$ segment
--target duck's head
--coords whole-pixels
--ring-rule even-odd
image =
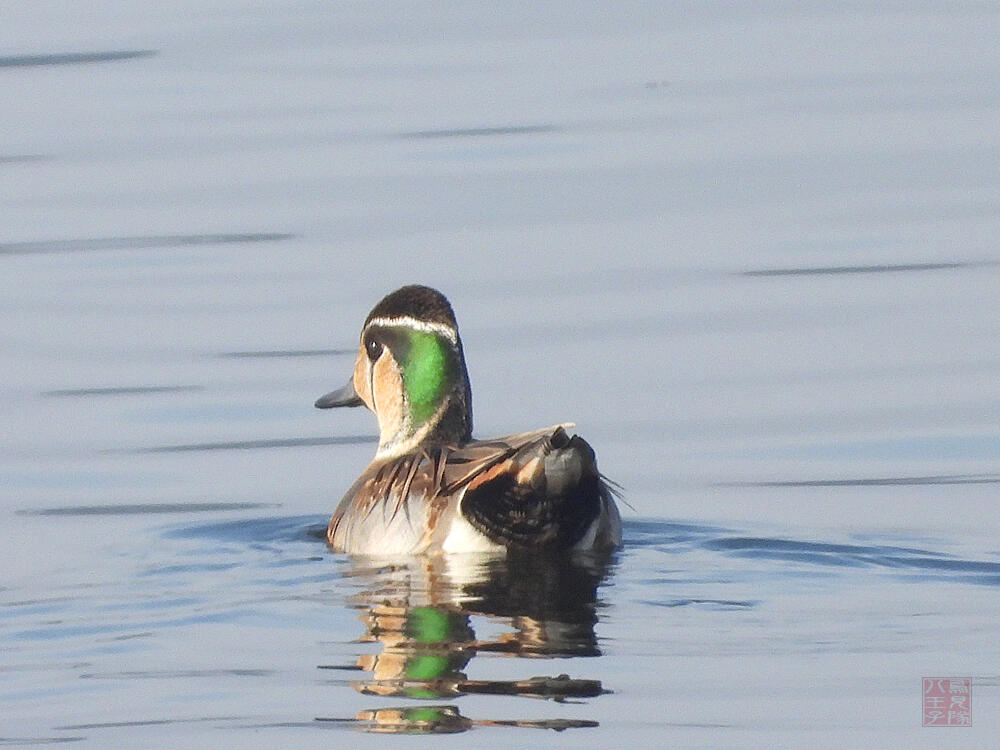
[[[413,285],[403,287],[384,297],[370,312],[363,326],[353,377],[344,387],[321,397],[315,404],[318,408],[366,405],[377,416],[380,433],[378,457],[407,453],[422,444],[460,444],[470,440],[472,428],[471,393],[462,347],[453,310],[444,295],[429,287]]]

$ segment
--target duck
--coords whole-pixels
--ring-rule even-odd
[[[319,409],[365,406],[376,415],[380,440],[373,460],[346,492],[329,521],[327,542],[334,551],[357,555],[387,556],[522,550],[562,553],[609,552],[621,546],[621,519],[615,500],[619,487],[599,473],[593,448],[581,437],[567,431],[575,425],[566,423],[492,439],[474,439],[470,382],[455,314],[444,294],[424,285],[408,285],[391,292],[375,305],[363,323],[353,375],[344,387],[321,396],[314,404]]]

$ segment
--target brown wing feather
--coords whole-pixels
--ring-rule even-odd
[[[458,510],[454,501],[461,499],[464,517],[490,538],[500,543],[539,546],[556,540],[569,546],[581,536],[595,516],[594,506],[607,490],[594,466],[592,449],[580,438],[566,436],[563,424],[487,441],[476,441],[460,446],[439,446],[379,463],[373,463],[348,491],[332,517],[327,537],[335,548],[356,552],[360,546],[377,547],[379,539],[393,540],[394,546],[422,548],[436,539],[435,527]],[[555,457],[564,454],[574,458],[571,471],[564,471]],[[371,513],[380,506],[382,513]]]
[[[530,547],[571,547],[581,540],[602,513],[602,508],[610,501],[607,488],[597,470],[593,450],[581,437],[569,437],[561,426],[525,441],[505,457],[471,479],[463,495],[461,511],[466,520],[492,540],[509,546]]]
[[[572,424],[567,423],[532,431],[484,441],[474,441],[462,447],[448,450],[442,482],[437,485],[443,494],[449,494],[462,487],[500,463],[525,450],[529,450],[548,439],[555,433]]]

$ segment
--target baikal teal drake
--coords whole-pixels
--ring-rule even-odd
[[[376,457],[346,493],[330,520],[327,537],[333,549],[354,554],[390,555],[518,549],[567,551],[607,551],[621,545],[621,521],[610,484],[597,470],[594,451],[581,437],[567,434],[568,423],[494,439],[472,439],[471,389],[456,321],[450,302],[438,291],[414,284],[390,293],[371,310],[362,329],[353,377],[346,386],[319,398],[317,408],[366,405],[377,417],[380,434]]]

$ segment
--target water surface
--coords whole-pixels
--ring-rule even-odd
[[[998,9],[983,2],[918,2],[877,7],[772,2],[537,4],[495,12],[481,4],[345,6],[312,1],[269,7],[228,0],[141,7],[120,0],[86,10],[14,1],[5,5],[0,83],[6,107],[0,147],[0,506],[4,570],[0,582],[0,744],[177,747],[431,744],[469,733],[482,747],[550,746],[804,747],[988,745],[1000,729],[1000,524],[996,500],[1000,461],[1000,255],[1000,171]],[[571,420],[597,449],[602,471],[625,487],[626,547],[608,560],[351,560],[327,550],[321,532],[337,501],[374,452],[375,424],[364,410],[321,413],[311,403],[350,375],[360,322],[382,294],[414,281],[441,287],[457,310],[474,388],[477,436],[489,437]],[[973,677],[973,728],[921,729],[920,689],[922,676]]]

